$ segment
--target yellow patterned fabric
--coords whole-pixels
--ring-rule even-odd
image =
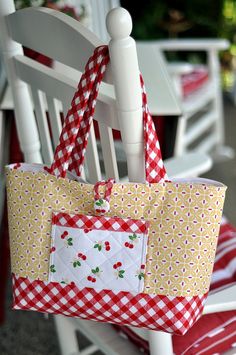
[[[224,185],[218,185],[211,183],[186,183],[166,182],[162,184],[114,184],[110,202],[111,210],[105,215],[127,218],[150,220],[150,226],[144,284],[144,293],[177,296],[192,296],[204,294],[208,291],[213,265],[226,188]],[[88,215],[94,215],[94,202],[93,185],[81,183],[67,179],[56,178],[43,172],[22,171],[18,169],[12,169],[7,167],[7,190],[12,272],[19,276],[48,281],[49,255],[51,240],[51,217],[52,211],[61,211],[71,213],[84,213]]]

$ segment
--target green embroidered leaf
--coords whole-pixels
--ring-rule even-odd
[[[129,239],[131,240],[135,240],[137,237],[138,236],[134,233],[133,235],[129,235]]]
[[[135,275],[139,277],[138,278],[140,281],[143,277],[144,279],[144,273],[140,272],[139,275]]]
[[[123,278],[124,278],[124,276],[125,270],[120,270],[118,274],[118,277]]]
[[[96,272],[99,272],[99,267],[96,267]]]
[[[73,266],[74,268],[78,266],[82,266],[81,265],[80,261],[77,260],[73,262]]]
[[[101,251],[102,250],[102,246],[100,245],[98,245],[98,251]]]
[[[61,281],[62,284],[66,284],[66,282],[65,281]]]
[[[55,273],[56,272],[55,265],[51,265],[50,267],[50,271],[53,273]]]
[[[72,238],[71,237],[67,239],[69,241],[67,242],[72,242]]]
[[[73,246],[73,245],[72,241],[69,241],[68,239],[68,244],[69,246]]]
[[[94,247],[94,248],[98,248],[99,246],[99,244],[95,244]]]
[[[104,203],[103,199],[99,199],[100,204],[102,205]]]
[[[95,205],[99,206],[103,205],[98,201],[97,202],[96,200]]]
[[[91,272],[94,274],[96,274],[96,269],[91,269]]]

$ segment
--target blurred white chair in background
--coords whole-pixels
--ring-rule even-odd
[[[176,39],[174,40],[137,41],[137,49],[140,68],[145,81],[148,94],[150,111],[154,115],[175,115],[179,116],[176,133],[176,137],[174,145],[174,156],[180,156],[185,153],[191,151],[195,152],[210,153],[215,162],[234,157],[234,153],[233,149],[225,145],[224,116],[223,110],[221,80],[219,57],[219,51],[229,49],[229,41],[224,39]],[[204,67],[208,75],[208,79],[189,95],[183,95],[183,85],[182,81],[183,75],[189,77],[200,67],[189,63],[167,63],[165,56],[166,52],[182,52],[205,52],[207,61]],[[97,1],[90,1],[91,11],[91,21],[92,30],[104,41],[108,40],[109,36],[106,30],[104,19],[111,8],[119,6],[120,0],[106,0],[101,3]],[[164,92],[158,71],[160,61],[166,62],[166,66],[171,77],[174,88],[179,101],[179,107],[181,107],[181,116],[177,112],[176,107],[170,104],[170,97],[161,96],[160,101],[160,91]]]

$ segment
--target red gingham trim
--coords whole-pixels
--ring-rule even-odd
[[[50,173],[59,177],[65,177],[67,168],[69,164],[69,160],[77,138],[77,147],[73,154],[78,154],[76,161],[74,161],[80,169],[83,163],[85,151],[84,150],[84,142],[87,143],[87,137],[90,124],[84,119],[89,119],[90,122],[95,108],[94,103],[98,94],[98,90],[108,62],[109,61],[108,50],[108,46],[101,46],[96,48],[85,67],[85,71],[81,77],[77,90],[71,102],[71,107],[68,111],[60,137],[60,141],[56,149],[53,162],[49,171]],[[85,116],[85,112],[88,107],[92,107],[87,112]],[[83,140],[80,138],[83,132]],[[79,128],[80,130],[80,136],[78,136]],[[81,171],[77,172],[80,176]],[[88,105],[89,101],[91,106]]]
[[[88,216],[81,214],[70,214],[59,212],[52,212],[52,224],[55,225],[66,227],[85,229],[108,230],[118,232],[116,231],[123,232],[138,233],[142,233],[147,234],[149,226],[149,221],[130,219],[124,219],[116,217],[92,216]]]
[[[104,199],[109,202],[110,200],[112,189],[115,182],[115,180],[110,178],[106,181],[98,181],[94,186],[94,198],[95,200]],[[99,187],[104,185],[106,186],[105,188],[105,192],[104,197],[101,196],[99,192]]]
[[[62,314],[66,316],[76,317],[103,322],[108,322],[117,324],[130,325],[137,327],[143,327],[155,330],[163,330],[167,332],[183,335],[201,315],[207,295],[188,297],[176,297],[156,295],[150,295],[142,293],[135,295],[128,292],[104,290],[98,292],[91,288],[86,288],[80,289],[73,283],[67,285],[51,282],[49,283],[37,280],[30,281],[29,279],[19,277],[13,274],[13,285],[14,309],[30,310],[58,314]]]
[[[59,177],[65,177],[67,169],[75,173],[80,177],[88,139],[89,131],[95,108],[99,88],[107,65],[109,61],[108,46],[102,46],[95,49],[94,53],[90,58],[85,68],[85,72],[82,76],[66,117],[60,138],[60,141],[56,149],[53,162],[50,168],[46,168],[50,173]],[[150,183],[155,183],[163,181],[167,179],[166,172],[163,163],[159,144],[152,118],[149,112],[147,104],[147,99],[143,80],[141,76],[140,77],[142,91],[143,105],[144,139],[145,145],[145,161],[146,181]]]
[[[92,89],[90,97],[87,104],[87,107],[84,114],[83,120],[80,126],[69,161],[69,165],[68,170],[74,173],[78,176],[81,176],[82,169],[85,156],[86,147],[87,147],[90,129],[95,110],[96,104],[96,100],[101,82],[107,65],[109,61],[109,57],[107,52],[107,55],[102,59],[101,66],[97,73],[96,72],[96,77],[93,89]]]
[[[143,108],[144,135],[145,149],[145,164],[146,180],[148,183],[152,183],[163,182],[168,179],[162,158],[159,142],[155,128],[153,120],[148,108],[146,92],[143,79],[140,73],[140,78],[142,90]]]

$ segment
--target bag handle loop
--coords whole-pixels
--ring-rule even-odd
[[[89,132],[95,109],[97,96],[102,79],[109,61],[109,54],[107,46],[100,46],[95,49],[93,55],[89,58],[71,103],[71,106],[66,116],[58,145],[56,149],[51,167],[46,169],[50,173],[55,176],[65,178],[67,170],[74,171],[80,177],[82,169],[88,138]],[[167,179],[166,171],[162,159],[159,143],[152,118],[148,109],[146,91],[141,73],[140,78],[142,92],[143,110],[144,143],[145,155],[145,167],[146,181],[150,183],[156,183]]]

